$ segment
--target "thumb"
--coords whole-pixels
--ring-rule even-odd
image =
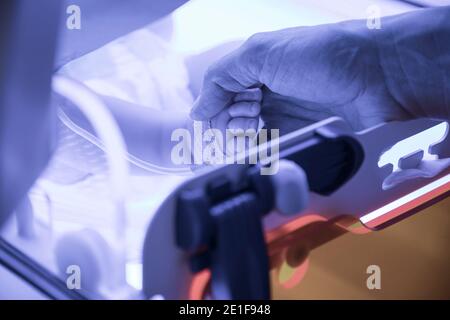
[[[201,91],[190,112],[190,117],[195,120],[206,120],[212,118],[225,108],[229,106],[232,102],[233,98],[236,94],[245,90],[259,85],[258,79],[258,75],[254,73],[255,67],[254,68],[255,60],[244,58],[247,56],[246,51],[241,48],[222,58],[209,68],[205,75]]]

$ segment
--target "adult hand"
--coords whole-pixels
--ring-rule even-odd
[[[408,118],[409,114],[400,106],[387,90],[378,56],[377,49],[363,21],[352,21],[343,23],[310,27],[301,27],[272,32],[256,34],[246,41],[241,47],[224,57],[209,68],[205,76],[201,92],[191,112],[191,118],[198,120],[211,120],[214,125],[220,128],[234,128],[239,125],[242,129],[254,128],[256,111],[260,112],[267,128],[279,128],[282,134],[299,128],[311,122],[320,120],[333,115],[341,116],[356,130],[372,126],[381,122]],[[254,97],[235,106],[236,100],[243,101],[242,94],[252,88],[261,88],[251,90]],[[254,101],[261,101],[262,107],[256,105]]]

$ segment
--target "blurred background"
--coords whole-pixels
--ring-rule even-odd
[[[168,111],[173,105],[188,110],[198,93],[204,72],[211,62],[233,49],[254,33],[298,26],[309,26],[351,19],[366,19],[375,5],[381,16],[397,14],[430,6],[450,5],[450,0],[245,0],[190,0],[170,14],[147,26],[108,44],[62,67],[57,71],[81,82],[97,93],[107,95],[148,107]],[[272,284],[274,299],[450,299],[450,249],[450,198],[423,211],[384,230],[363,235],[346,234],[311,252],[309,259],[309,267],[301,283],[289,289],[280,286],[274,277]],[[32,210],[36,224],[33,237],[18,237],[16,233],[17,221],[11,221],[1,233],[22,251],[46,266],[50,271],[65,277],[64,269],[55,262],[54,246],[66,232],[88,227],[108,235],[114,227],[111,215],[115,208],[111,205],[104,151],[92,142],[81,138],[67,118],[59,115],[59,145],[47,170],[29,193],[29,201],[17,209],[27,214]],[[133,176],[130,183],[133,196],[128,204],[126,282],[133,290],[140,290],[142,283],[142,244],[147,226],[157,208],[174,187],[187,177],[166,176]],[[0,267],[0,298],[13,299],[41,297]],[[381,267],[381,290],[369,290],[366,285],[367,276],[366,270],[371,264]],[[41,230],[52,231],[41,237]],[[112,297],[129,297],[128,293]]]

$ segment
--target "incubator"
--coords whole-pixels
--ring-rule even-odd
[[[93,51],[87,48],[74,59],[66,52],[72,30],[62,31],[56,72],[51,58],[56,47],[56,21],[48,21],[42,52],[38,52],[35,74],[42,75],[39,90],[48,92],[32,99],[35,103],[50,106],[33,118],[25,108],[20,115],[2,101],[2,126],[13,117],[24,131],[4,126],[2,141],[17,136],[27,144],[18,153],[30,155],[8,182],[24,176],[22,186],[2,184],[2,189],[29,190],[24,196],[10,197],[11,203],[3,199],[0,210],[13,213],[1,215],[0,262],[0,298],[115,299],[270,299],[270,275],[287,288],[295,286],[302,280],[307,268],[307,256],[314,249],[346,233],[363,234],[382,229],[448,196],[450,189],[450,171],[441,163],[450,157],[449,124],[441,121],[424,119],[382,125],[355,133],[340,118],[328,118],[257,147],[269,149],[276,145],[277,159],[272,151],[256,163],[226,164],[203,168],[167,166],[159,159],[152,161],[145,158],[146,150],[134,146],[132,139],[143,134],[133,131],[139,124],[117,121],[117,115],[140,108],[172,116],[188,113],[200,86],[199,77],[210,63],[255,32],[355,18],[367,14],[364,10],[349,11],[331,1],[235,1],[195,1],[165,6],[143,26]],[[288,160],[300,166],[304,171],[295,184],[281,183],[275,177],[257,174],[272,160],[290,172]],[[402,170],[414,168],[424,161],[440,161],[430,177],[419,174],[410,180],[402,180]],[[416,6],[399,1],[376,1],[386,15],[414,10]],[[13,27],[30,26],[24,17],[32,10],[23,0],[7,8],[17,13]],[[0,62],[11,61],[24,79],[29,71],[20,70],[18,61],[34,60],[30,52],[20,60],[13,54],[25,50],[22,45],[11,46],[11,54]],[[240,6],[240,22],[230,26],[226,12],[236,13],[235,6]],[[125,101],[118,111],[111,111],[105,96]],[[298,200],[293,210],[285,202],[293,187]],[[1,92],[17,84],[12,79],[2,80]],[[22,42],[35,49],[37,43],[24,36]],[[62,9],[47,2],[49,13]],[[362,8],[365,1],[351,1]],[[5,148],[0,156],[4,159],[9,150]],[[19,100],[20,92],[10,98]],[[249,159],[252,149],[242,158]]]

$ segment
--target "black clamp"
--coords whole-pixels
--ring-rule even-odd
[[[187,190],[182,192],[178,198],[176,221],[177,230],[176,239],[178,246],[189,253],[191,270],[195,273],[207,268],[211,270],[211,292],[215,299],[270,299],[269,264],[261,219],[263,215],[271,211],[274,206],[274,191],[269,177],[260,175],[256,167],[251,167],[246,178],[247,182],[246,187],[238,192],[232,190],[231,182],[226,178],[217,179],[211,183],[204,189]]]
[[[261,218],[274,208],[275,196],[270,176],[260,175],[259,166],[250,166],[243,180],[243,186],[237,188],[225,177],[211,181],[207,187],[182,191],[178,199],[176,219],[176,240],[179,247],[189,253],[191,269],[194,273],[209,267],[212,273],[211,290],[215,299],[270,299],[269,266]],[[310,191],[326,196],[337,190],[343,185],[359,170],[364,158],[364,149],[354,137],[342,135],[331,130],[319,129],[307,140],[283,145],[278,158],[292,161],[303,168],[307,176]]]

